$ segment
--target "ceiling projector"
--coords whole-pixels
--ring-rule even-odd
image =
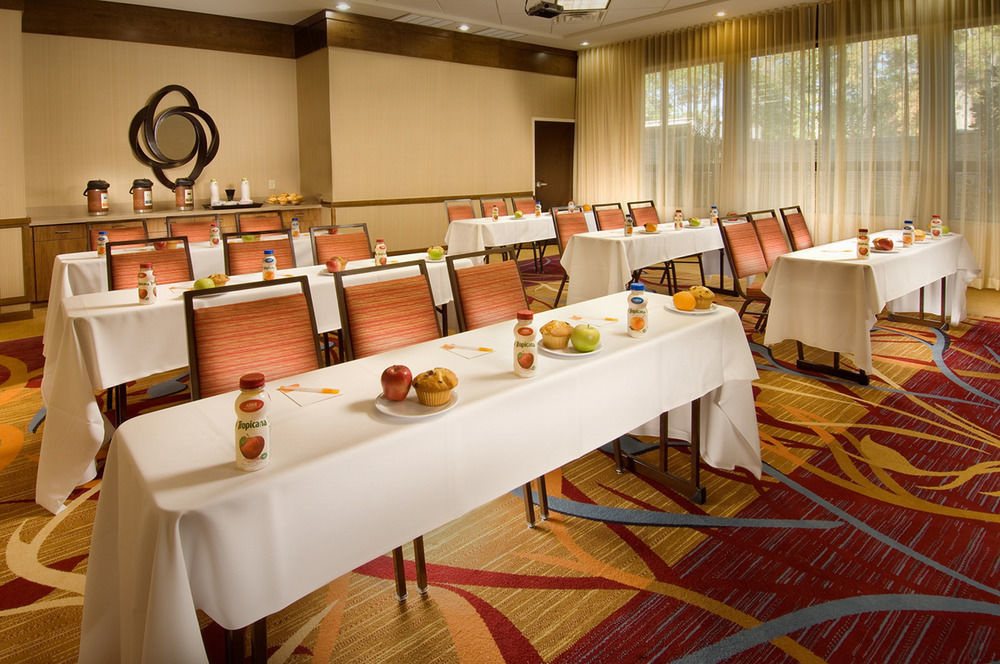
[[[563,7],[557,2],[550,2],[543,0],[530,7],[526,6],[525,11],[528,16],[536,16],[544,18],[553,18],[559,16],[563,11]]]

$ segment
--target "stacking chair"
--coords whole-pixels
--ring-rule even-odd
[[[648,223],[654,223],[658,225],[661,223],[653,201],[649,200],[627,202],[628,210],[633,219],[636,229],[641,228]],[[676,269],[671,261],[667,261],[662,266],[641,268],[633,274],[633,280],[637,282],[643,269],[650,269],[663,270],[660,279],[661,285],[669,276],[668,289],[674,293],[677,289]],[[695,258],[701,269],[700,255]],[[704,279],[702,275],[702,282],[704,285]]]
[[[265,249],[273,249],[279,271],[296,267],[294,247],[290,230],[263,233],[255,236],[252,241],[244,241],[244,233],[225,233],[222,238],[224,251],[225,269],[226,274],[231,275],[260,272]]]
[[[499,249],[447,256],[447,266],[460,332],[474,329],[516,318],[517,311],[529,308],[517,263],[510,260],[489,263],[491,255],[503,255]],[[533,528],[535,524],[531,482],[522,485],[527,524]],[[539,494],[539,503],[542,519],[548,519],[547,494],[544,475],[537,479]],[[455,262],[483,258],[484,263],[458,268]]]
[[[371,259],[373,255],[366,222],[335,226],[315,226],[310,228],[310,239],[314,264],[319,265],[324,264],[333,257],[339,256],[349,261]]]
[[[152,263],[157,285],[188,281],[194,279],[188,240],[186,237],[167,237],[148,240],[140,246],[130,241],[108,242],[107,247],[107,273],[109,290],[119,290],[137,287],[139,266],[143,263]],[[161,243],[167,245],[158,249],[154,248]]]
[[[763,253],[768,271],[772,268],[779,255],[789,253],[790,249],[774,210],[761,210],[763,211],[748,212],[745,217],[753,226]]]
[[[567,209],[553,208],[551,212],[560,254],[564,253],[570,239],[575,234],[588,231],[585,215],[581,209],[570,213]],[[564,272],[553,307],[558,307],[562,292],[568,280],[568,275]]]
[[[625,222],[625,216],[620,203],[613,203],[609,204],[596,204],[591,207],[595,215],[596,225],[599,230],[623,229]]]
[[[471,198],[457,199],[445,200],[444,203],[449,223],[457,220],[472,219],[477,217]]]
[[[236,225],[237,231],[245,233],[276,230],[279,231],[283,228],[281,217],[278,212],[268,212],[266,213],[250,213],[236,214]]]
[[[421,261],[410,261],[388,267],[384,266],[334,273],[336,292],[339,306],[345,359],[356,359],[440,337],[441,333],[438,323],[425,263]],[[427,594],[427,582],[423,540],[421,536],[413,540],[414,558],[417,571],[417,589],[422,596]],[[402,601],[407,597],[401,546],[392,551],[397,600]],[[382,281],[371,281],[395,272],[400,277]]]
[[[95,251],[97,247],[97,238],[100,231],[105,231],[109,242],[118,242],[126,240],[136,240],[145,241],[148,237],[147,227],[144,218],[131,221],[109,222],[96,221],[87,223],[88,248]],[[135,246],[143,246],[142,241]]]
[[[522,212],[525,215],[534,214],[536,202],[533,197],[512,197],[512,203],[514,210]]]
[[[799,205],[794,206],[779,208],[789,240],[790,240],[793,251],[809,248],[813,246],[813,241],[810,233]]]
[[[749,283],[745,288],[742,280],[764,274],[767,270],[767,262],[753,226],[749,221],[728,222],[720,221],[719,226],[727,258],[733,275],[734,287],[738,295],[745,300],[739,311],[740,318],[746,313],[751,302],[757,302],[762,304],[760,312],[748,312],[758,317],[754,330],[762,330],[765,324],[767,311],[770,303],[769,297],[762,291],[759,283]]]
[[[492,209],[495,205],[498,209],[498,216],[508,216],[508,207],[505,199],[501,197],[499,198],[485,198],[480,200],[481,208],[483,217],[492,217]]]
[[[214,225],[220,229],[218,215],[205,215],[181,217],[166,217],[166,223],[167,235],[172,237],[183,236],[187,238],[189,242],[208,242],[210,238],[210,228]]]

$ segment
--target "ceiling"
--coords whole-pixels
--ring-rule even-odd
[[[664,32],[725,19],[716,17],[717,12],[726,11],[726,19],[804,3],[814,3],[818,0],[611,0],[607,11],[583,15],[564,15],[555,19],[526,16],[524,0],[345,0],[350,9],[342,11],[391,20],[401,20],[449,30],[459,30],[461,25],[468,25],[468,33],[572,50],[587,48],[583,43],[594,46],[622,41],[639,36]],[[117,0],[122,2],[258,20],[292,25],[324,9],[336,9],[341,0]],[[531,7],[539,0],[526,0]]]

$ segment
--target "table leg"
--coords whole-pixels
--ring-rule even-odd
[[[267,636],[266,619],[262,618],[254,623],[251,629],[251,660],[253,664],[266,664],[267,658]]]
[[[245,660],[245,642],[244,637],[245,633],[245,629],[230,630],[228,628],[225,632],[225,656],[227,664],[243,664]]]
[[[413,540],[414,558],[416,569],[418,593],[422,596],[426,596],[428,591],[428,586],[423,538],[420,536]]]
[[[840,353],[835,352],[833,355],[833,366],[806,361],[804,358],[803,348],[803,344],[797,341],[797,356],[796,367],[801,370],[814,372],[841,378],[859,383],[861,385],[869,385],[869,377],[864,370],[850,371],[840,367]]]
[[[529,528],[535,528],[534,504],[533,506],[531,482],[529,481],[523,485],[522,489],[525,509],[526,521]]]
[[[407,594],[404,563],[402,547],[396,547],[392,552],[394,575],[396,590],[396,597],[399,602],[404,602],[407,598]]]
[[[933,319],[925,313],[925,291],[923,286],[919,290],[919,307],[918,316],[914,317],[891,313],[889,313],[889,320],[896,322],[901,322],[926,326],[942,330],[943,331],[949,329],[948,318],[946,306],[947,299],[946,296],[946,277],[942,277],[940,284],[940,307],[941,315]]]
[[[539,510],[542,520],[548,520],[549,516],[549,512],[547,494],[546,480],[544,475],[541,475],[537,480],[539,496]]]

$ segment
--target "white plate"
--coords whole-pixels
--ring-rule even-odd
[[[637,231],[640,233],[647,234],[659,234],[663,232],[663,231],[659,229],[657,231],[649,232],[651,231],[647,231],[643,228],[641,228]]]
[[[329,271],[327,268],[322,268],[324,269],[320,270],[318,274],[321,276],[333,276],[334,273]]]
[[[437,415],[454,407],[458,400],[458,391],[453,389],[448,402],[440,406],[426,406],[420,403],[416,395],[415,391],[411,390],[406,399],[402,401],[394,401],[386,399],[381,392],[375,401],[375,408],[384,414],[403,418],[423,418]]]
[[[593,351],[586,353],[582,353],[574,348],[571,342],[565,349],[551,349],[547,347],[539,340],[538,347],[542,353],[550,356],[577,359],[597,354],[603,350],[603,343],[599,342],[597,346]]]
[[[425,262],[444,262],[447,258],[443,257],[439,259],[433,259],[428,256],[424,258]]]
[[[872,247],[871,249],[872,253],[880,253],[884,254],[893,253],[898,253],[899,249],[894,247],[893,249],[889,250],[885,250],[879,249]]]
[[[666,310],[688,315],[706,315],[714,313],[719,309],[719,305],[713,302],[708,309],[703,309],[683,310],[679,309],[670,301],[669,301],[663,305]]]

